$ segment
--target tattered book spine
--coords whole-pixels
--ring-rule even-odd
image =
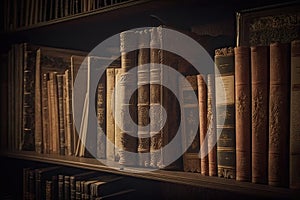
[[[217,176],[217,143],[216,124],[215,93],[215,79],[214,74],[208,74],[207,77],[207,126],[208,154],[208,158],[209,176]]]
[[[137,118],[137,106],[136,108],[137,100],[137,96],[133,89],[137,83],[136,78],[136,70],[130,70],[136,66],[137,58],[137,52],[133,51],[137,46],[136,33],[133,31],[125,31],[120,34],[120,40],[121,62],[121,67],[122,71],[119,83],[120,87],[120,93],[118,96],[120,99],[120,105],[119,120],[121,128],[121,147],[119,151],[120,161],[119,159],[119,164],[124,165],[136,165],[136,158],[133,153],[137,153],[137,137],[136,139],[137,128],[136,124]],[[129,111],[131,119],[128,119],[128,111]],[[131,122],[132,120],[133,124]]]
[[[97,120],[99,128],[97,134],[97,148],[96,152],[97,154],[97,158],[103,159],[106,158],[106,111],[106,101],[105,97],[106,93],[106,73],[104,73],[100,79],[97,88]]]
[[[184,171],[196,172],[201,173],[201,161],[199,153],[200,151],[200,140],[199,129],[195,131],[197,131],[195,137],[192,129],[190,128],[195,126],[195,124],[199,124],[199,115],[198,110],[199,112],[198,102],[193,102],[194,95],[198,95],[197,75],[186,76],[186,78],[181,80],[180,84],[181,92],[180,90],[181,102],[181,113],[183,122],[182,139],[182,147],[186,150],[183,156],[183,163]],[[190,140],[193,142],[189,145]]]
[[[227,48],[217,49],[215,51],[215,74],[216,108],[216,118],[217,134],[219,138],[217,142],[217,152],[218,172],[218,176],[226,178],[235,179],[236,173],[235,136],[235,96],[234,85],[235,81],[234,72],[234,50],[231,46]]]
[[[34,141],[35,122],[34,116],[35,88],[35,84],[34,80],[35,74],[36,52],[34,49],[30,49],[30,47],[28,44],[24,44],[24,81],[23,86],[24,84],[23,95],[23,130],[21,144],[21,149],[24,150],[33,150],[35,146]],[[41,152],[37,147],[36,150],[37,152],[41,153]]]
[[[291,113],[290,124],[290,188],[300,189],[300,169],[299,171],[300,161],[300,125],[298,120],[300,119],[300,101],[299,103],[300,95],[300,40],[296,40],[291,42],[291,104],[290,109]]]
[[[49,154],[50,152],[50,127],[49,118],[48,95],[48,90],[47,83],[49,80],[49,73],[44,73],[42,76],[42,114],[43,128],[42,126],[43,134],[43,153]]]
[[[107,84],[106,93],[106,159],[110,161],[115,161],[115,123],[114,114],[115,96],[113,91],[116,91],[115,84],[115,69],[113,68],[107,68],[106,71],[106,82],[107,80],[106,86]]]
[[[62,74],[57,74],[57,78],[56,76],[57,82],[57,93],[58,111],[58,118],[59,140],[59,154],[61,155],[65,155],[65,117],[64,106],[64,102],[63,98],[64,96],[63,87],[63,83],[64,75]]]
[[[251,142],[251,109],[250,78],[250,48],[245,46],[239,46],[234,49],[235,57],[235,96],[236,124],[236,180],[243,181],[249,181],[251,176]]]
[[[137,150],[139,154],[139,166],[149,167],[150,163],[150,159],[149,155],[150,149],[150,134],[149,123],[150,123],[149,119],[150,97],[150,89],[149,82],[150,76],[149,66],[150,56],[150,52],[149,48],[145,48],[150,44],[150,32],[146,29],[138,32],[139,41],[138,64],[139,67],[137,71],[138,98],[137,106],[138,114],[138,148]]]
[[[251,74],[252,80],[251,79],[252,92],[252,183],[267,183],[268,149],[268,109],[269,74],[269,63],[268,46],[255,46],[251,48]]]
[[[200,152],[201,158],[201,174],[204,175],[209,175],[208,151],[208,145],[206,141],[207,131],[207,88],[206,84],[207,80],[207,76],[203,74],[199,74],[198,76],[197,74],[198,93],[199,111],[199,126],[200,132],[199,130],[200,138],[200,144],[201,148]]]
[[[276,43],[272,43],[270,46],[270,88],[269,111],[269,150],[268,181],[269,185],[276,186],[287,186],[288,184],[288,162],[288,149],[289,127],[289,101],[287,97],[289,96],[289,87],[288,83],[289,77],[289,49],[287,44]]]

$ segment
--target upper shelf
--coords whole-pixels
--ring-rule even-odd
[[[272,198],[285,198],[289,199],[300,195],[300,191],[284,188],[273,187],[268,185],[256,184],[248,182],[241,182],[234,180],[225,179],[216,177],[204,176],[198,173],[194,173],[175,171],[158,170],[156,171],[142,172],[140,168],[132,169],[132,172],[109,167],[102,164],[96,159],[68,156],[52,155],[42,154],[38,154],[34,152],[12,152],[8,153],[5,153],[2,155],[10,158],[21,159],[32,161],[35,161],[47,163],[87,169],[111,173],[135,177],[167,182],[192,186],[216,190],[231,192],[248,195],[256,195],[261,197]]]

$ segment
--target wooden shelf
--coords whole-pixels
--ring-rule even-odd
[[[288,199],[300,196],[300,191],[287,188],[271,187],[273,186],[259,184],[255,184],[248,182],[243,182],[215,177],[204,176],[200,174],[196,173],[192,173],[177,171],[172,171],[160,170],[145,172],[140,168],[130,169],[133,171],[127,170],[120,170],[117,168],[111,168],[104,165],[95,159],[89,158],[85,158],[69,156],[52,155],[44,154],[38,154],[34,152],[28,152],[16,152],[2,153],[2,156],[10,158],[26,160],[66,166],[99,171],[134,177],[178,184],[180,184],[209,189],[225,191],[248,195],[254,195],[262,197],[270,198],[286,198]]]

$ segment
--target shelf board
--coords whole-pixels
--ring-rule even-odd
[[[10,30],[7,32],[16,32],[28,30],[37,28],[47,26],[64,22],[69,21],[77,20],[81,18],[84,18],[96,15],[100,15],[106,13],[116,11],[118,11],[122,9],[134,6],[152,2],[154,0],[131,0],[123,2],[122,2],[115,4],[106,6],[102,8],[97,9],[86,12],[76,14],[46,21],[31,25],[27,26],[23,26],[15,29],[14,30]]]
[[[70,156],[53,155],[45,154],[38,154],[34,152],[26,151],[20,152],[13,152],[1,153],[3,156],[16,159],[20,159],[24,160],[35,161],[46,163],[86,169],[105,172],[134,177],[138,178],[149,179],[153,180],[185,185],[223,191],[234,192],[242,194],[253,195],[264,197],[289,198],[300,196],[300,191],[287,188],[272,187],[272,186],[260,184],[255,184],[248,182],[241,182],[234,180],[220,178],[216,177],[204,176],[198,173],[193,173],[177,171],[158,170],[154,171],[145,172],[138,168],[132,169],[131,168],[132,172],[125,170],[121,170],[117,168],[112,168],[104,165],[99,161],[95,159]]]

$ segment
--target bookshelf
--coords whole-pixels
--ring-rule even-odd
[[[219,34],[230,33],[231,42],[234,46],[235,36],[235,12],[245,8],[252,8],[264,5],[279,3],[281,1],[266,1],[263,3],[260,1],[246,2],[236,0],[216,5],[214,2],[190,0],[186,1],[172,0],[131,0],[117,4],[105,7],[105,8],[39,23],[31,26],[18,28],[10,31],[1,31],[0,36],[1,47],[0,52],[5,52],[11,44],[22,42],[27,42],[35,44],[63,48],[86,51],[90,51],[99,43],[108,37],[127,29],[146,26],[156,26],[161,23],[154,16],[160,17],[168,26],[184,30],[188,30],[192,27],[198,26],[205,27],[211,24],[216,26],[220,25],[219,19],[222,18],[221,23],[225,21],[228,25],[231,31],[218,30]],[[276,187],[260,184],[255,184],[248,182],[243,182],[215,177],[205,176],[198,173],[193,173],[177,171],[159,170],[153,172],[143,173],[137,173],[139,169],[131,173],[127,171],[117,170],[103,165],[94,159],[88,158],[47,154],[38,154],[34,152],[21,151],[19,152],[7,152],[3,151],[0,156],[6,159],[14,159],[21,163],[24,160],[34,163],[41,163],[79,168],[116,174],[128,176],[146,180],[153,180],[165,183],[170,183],[178,185],[182,185],[211,190],[223,191],[233,195],[236,194],[247,197],[254,196],[256,197],[267,198],[291,199],[300,196],[300,191],[287,188]],[[5,87],[8,84],[3,77],[1,84]],[[5,124],[2,130],[5,131]],[[228,4],[233,3],[233,6]]]

